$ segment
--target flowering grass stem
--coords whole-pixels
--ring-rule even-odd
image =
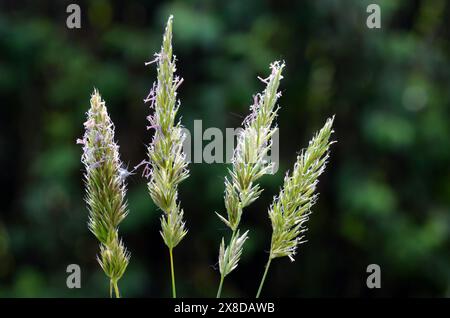
[[[225,277],[237,267],[242,251],[244,242],[248,239],[248,231],[239,236],[239,226],[244,208],[254,202],[260,195],[262,191],[257,181],[260,177],[273,171],[274,163],[268,162],[266,156],[272,147],[272,137],[277,128],[273,124],[279,108],[276,104],[281,94],[278,89],[282,76],[284,64],[277,61],[270,65],[271,73],[266,79],[260,79],[266,86],[262,92],[254,96],[253,103],[250,107],[251,112],[245,119],[243,123],[244,128],[237,137],[237,142],[232,161],[232,166],[229,170],[230,177],[225,179],[225,193],[224,197],[226,212],[226,217],[216,213],[223,222],[233,231],[229,243],[226,248],[223,237],[219,252],[219,268],[221,276],[217,297],[221,296],[221,290]]]
[[[310,141],[308,147],[298,155],[292,174],[286,174],[283,187],[269,209],[269,216],[273,230],[272,235],[269,257],[256,297],[259,297],[269,269],[272,259],[283,257],[288,257],[293,262],[298,246],[304,242],[304,234],[307,230],[305,224],[309,219],[311,213],[311,209],[318,199],[317,188],[319,176],[324,172],[329,156],[329,146],[335,142],[330,141],[334,117],[328,119],[320,131],[316,133]]]
[[[88,227],[100,242],[100,254],[97,259],[101,267],[110,281],[110,297],[114,296],[111,290],[115,289],[115,297],[119,297],[118,282],[123,275],[128,265],[130,256],[119,237],[118,231],[119,225],[128,214],[127,205],[125,198],[126,190],[125,176],[128,174],[119,157],[119,148],[114,139],[114,126],[108,114],[106,106],[98,91],[94,90],[90,102],[90,108],[87,114],[87,119],[85,123],[85,135],[76,142],[83,145],[82,163],[85,167],[84,179],[86,190],[86,200],[89,210],[89,216]]]
[[[173,250],[188,233],[183,218],[184,213],[178,200],[178,185],[188,177],[187,161],[183,149],[183,143],[185,136],[180,122],[175,121],[180,104],[177,98],[177,90],[183,80],[175,75],[176,69],[176,59],[173,54],[172,43],[172,25],[173,17],[169,16],[167,23],[160,52],[156,54],[154,60],[145,64],[157,63],[157,79],[145,100],[153,111],[148,117],[149,124],[148,129],[155,129],[153,138],[148,148],[148,153],[150,168],[148,188],[151,197],[154,202],[163,212],[161,219],[161,235],[165,244],[169,248],[171,271],[172,295],[176,298],[175,276],[173,262]]]

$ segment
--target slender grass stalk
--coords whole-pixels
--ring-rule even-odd
[[[224,279],[224,277],[225,276],[221,275],[220,281],[217,293],[216,298],[220,298],[221,296]]]
[[[176,298],[176,289],[175,276],[174,272],[173,257],[173,249],[171,248],[169,249],[170,259],[171,272],[172,284],[172,294],[173,298]]]
[[[128,265],[130,256],[118,235],[119,224],[128,214],[127,205],[125,200],[126,188],[125,179],[128,174],[119,157],[119,148],[114,139],[114,126],[107,112],[106,106],[97,90],[94,90],[90,102],[90,107],[85,124],[85,133],[82,139],[76,142],[83,145],[82,163],[85,167],[84,177],[87,195],[86,200],[90,212],[88,226],[90,230],[100,242],[100,256],[96,258],[110,281],[110,298],[114,289],[117,299],[119,296],[118,282],[123,275]]]
[[[329,147],[333,143],[330,139],[332,132],[334,117],[328,119],[322,129],[312,138],[306,150],[302,151],[298,156],[291,175],[286,174],[283,187],[271,206],[269,210],[269,217],[273,228],[269,257],[256,297],[259,297],[269,269],[272,260],[279,257],[289,257],[293,262],[298,245],[305,242],[303,233],[308,230],[304,225],[309,219],[312,207],[318,199],[318,195],[316,191],[319,176],[324,172],[329,156]]]
[[[261,292],[270,266],[272,258],[271,260],[270,256],[266,264],[264,273],[259,286],[256,296],[256,298],[259,298]]]
[[[183,218],[183,211],[177,201],[178,193],[178,184],[188,177],[187,163],[182,148],[185,136],[180,122],[174,123],[180,105],[177,99],[177,89],[183,80],[174,75],[176,71],[176,59],[172,52],[172,25],[173,17],[169,16],[160,53],[156,53],[153,61],[145,64],[157,63],[157,80],[144,102],[150,103],[150,108],[155,111],[148,118],[150,125],[155,131],[152,141],[148,148],[148,152],[150,168],[148,188],[151,197],[157,206],[164,212],[161,218],[161,235],[170,252],[172,289],[173,297],[176,297],[175,274],[173,263],[173,250],[185,236],[187,232]]]
[[[113,281],[113,283],[115,295],[116,298],[120,298],[120,293],[118,288],[118,284],[117,281]]]
[[[220,247],[219,258],[219,266],[221,277],[217,297],[220,297],[224,278],[237,267],[244,243],[248,236],[248,230],[240,237],[238,229],[244,208],[256,200],[260,195],[262,190],[256,182],[260,177],[273,171],[273,164],[264,159],[271,147],[271,138],[277,129],[273,124],[279,108],[275,106],[281,94],[278,90],[279,84],[282,78],[283,63],[277,61],[271,64],[271,73],[269,77],[261,80],[267,85],[264,91],[254,96],[254,102],[250,108],[251,113],[243,122],[244,128],[237,138],[237,142],[232,161],[232,169],[228,169],[231,179],[225,178],[225,195],[224,200],[227,213],[227,218],[217,213],[220,219],[233,231],[227,248],[223,239]]]

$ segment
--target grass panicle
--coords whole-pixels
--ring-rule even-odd
[[[114,139],[114,126],[107,112],[107,108],[98,91],[94,90],[90,102],[90,108],[87,114],[87,119],[85,123],[85,133],[83,139],[77,141],[83,145],[82,163],[85,167],[84,177],[86,189],[86,201],[90,212],[88,226],[90,230],[100,242],[100,254],[97,258],[106,275],[109,277],[111,286],[111,297],[113,287],[116,297],[120,297],[119,290],[117,284],[127,268],[130,256],[118,235],[118,226],[128,214],[127,205],[125,198],[126,190],[125,178],[128,174],[119,157],[119,148]]]
[[[268,213],[270,218],[273,232],[272,233],[271,244],[268,261],[265,270],[257,295],[259,297],[264,282],[271,262],[273,259],[281,257],[289,257],[293,262],[298,245],[304,242],[304,234],[307,230],[305,225],[309,218],[312,206],[314,205],[318,198],[317,188],[319,176],[324,172],[329,156],[329,148],[333,141],[329,140],[333,132],[332,128],[334,117],[328,119],[322,129],[314,135],[307,148],[298,155],[292,174],[286,174],[283,187],[271,206]]]
[[[160,53],[155,54],[155,59],[147,64],[157,63],[157,79],[145,100],[150,106],[153,112],[148,118],[150,124],[148,128],[155,129],[152,141],[148,148],[148,153],[150,168],[148,187],[151,198],[160,209],[164,212],[161,218],[161,234],[165,243],[169,249],[172,273],[172,295],[176,297],[175,280],[173,266],[173,250],[188,233],[183,218],[183,211],[178,201],[178,185],[188,177],[187,161],[183,152],[183,142],[185,138],[181,123],[175,121],[180,103],[177,97],[177,89],[183,80],[175,75],[176,69],[176,59],[172,51],[172,16],[169,16]]]
[[[278,109],[276,103],[281,94],[278,89],[282,76],[284,64],[277,61],[271,64],[271,73],[268,78],[260,80],[267,86],[263,92],[254,96],[254,103],[250,106],[251,113],[246,118],[243,123],[244,128],[237,137],[237,143],[232,160],[232,168],[228,170],[230,178],[225,178],[225,195],[224,199],[227,216],[225,217],[217,213],[218,217],[231,229],[232,233],[229,245],[226,249],[223,238],[219,255],[219,263],[221,278],[217,296],[220,297],[224,278],[237,267],[244,243],[247,238],[248,231],[239,237],[238,229],[244,208],[256,200],[260,195],[262,190],[256,181],[265,174],[272,173],[274,163],[268,162],[266,157],[272,145],[271,138],[277,129],[273,123],[277,115]]]
[[[232,238],[229,246],[225,247],[224,239],[222,239],[219,252],[220,256],[219,257],[219,265],[220,273],[225,277],[238,266],[239,259],[242,253],[242,248],[244,243],[248,237],[248,230],[240,236],[238,229],[236,233]],[[229,260],[225,263],[224,260]]]

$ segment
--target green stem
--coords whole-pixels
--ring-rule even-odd
[[[120,294],[118,286],[117,279],[116,281],[112,281],[113,286],[114,288],[115,296],[116,298],[120,298]],[[111,295],[112,297],[112,294]]]
[[[216,298],[220,298],[221,296],[222,289],[224,278],[224,277],[222,274],[221,277],[220,282]]]
[[[268,262],[267,262],[263,276],[261,281],[259,287],[258,291],[256,295],[256,298],[259,298],[260,294],[266,278],[268,271],[269,268],[271,263],[271,257],[269,256]]]
[[[172,290],[172,294],[173,298],[176,298],[176,291],[175,276],[174,272],[173,257],[173,248],[169,248],[170,259],[171,271]]]
[[[110,285],[109,292],[110,298],[113,298],[113,283],[111,279],[110,280]]]

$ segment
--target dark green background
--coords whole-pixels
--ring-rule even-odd
[[[156,76],[154,67],[143,66],[159,48],[167,15],[174,14],[174,49],[177,56],[179,74],[186,80],[180,88],[182,122],[191,129],[195,118],[203,120],[203,127],[238,127],[248,110],[253,94],[264,88],[256,76],[267,76],[269,63],[277,59],[286,61],[279,115],[281,167],[276,175],[262,178],[263,196],[245,211],[242,228],[251,230],[239,268],[225,280],[224,296],[254,296],[270,244],[270,225],[266,209],[279,189],[285,172],[293,165],[297,153],[328,117],[336,113],[335,132],[330,163],[319,184],[320,198],[309,223],[308,242],[300,247],[295,264],[284,258],[274,262],[263,293],[269,296],[450,296],[450,118],[449,1],[286,1],[203,1],[146,2],[142,1],[5,1],[0,3],[0,184],[0,297],[107,297],[109,284],[95,260],[99,244],[87,229],[87,210],[83,201],[81,149],[74,141],[83,134],[83,124],[93,86],[98,88],[106,101],[116,129],[122,160],[131,167],[143,160],[151,135],[145,128],[148,109],[142,102]],[[190,234],[174,251],[179,296],[215,296],[219,277],[216,267],[220,238],[229,233],[213,212],[224,211],[223,198],[225,165],[192,164],[191,177],[180,186],[180,196]],[[171,295],[167,251],[159,235],[159,215],[147,192],[145,181],[138,173],[129,179],[128,196],[130,213],[119,230],[132,254],[130,266],[119,284],[125,297],[165,297]],[[80,3],[82,12],[82,29],[69,30],[65,27],[67,3]],[[382,7],[382,29],[372,31],[366,27],[366,5],[375,2]],[[67,264],[78,263],[82,269],[82,289],[72,291],[65,286]],[[366,266],[374,262],[382,266],[382,289],[366,289]]]

